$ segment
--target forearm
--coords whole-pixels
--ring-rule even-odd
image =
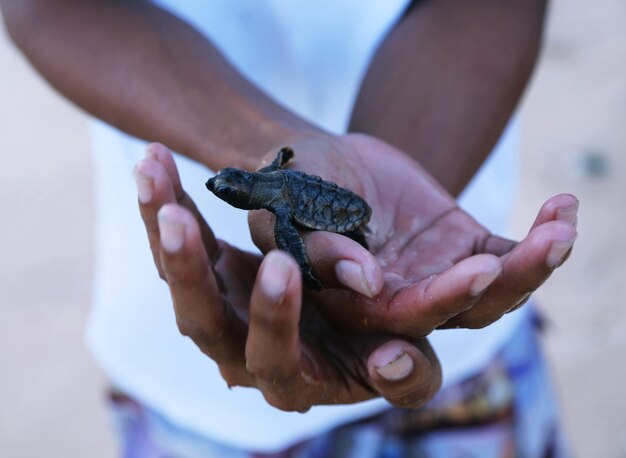
[[[423,0],[410,11],[381,44],[364,79],[353,113],[350,130],[367,133],[383,139],[409,154],[431,173],[454,196],[461,192],[495,144],[518,102],[532,72],[540,46],[546,0]]]
[[[88,112],[135,136],[154,141],[160,141],[189,156],[214,168],[226,165],[254,167],[260,156],[285,139],[313,128],[271,99],[240,75],[208,40],[190,26],[161,9],[143,1],[56,0],[1,0],[7,26],[15,41],[43,76],[62,93]]]

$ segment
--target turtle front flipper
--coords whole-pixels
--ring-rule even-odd
[[[285,146],[279,150],[275,158],[270,165],[264,167],[259,170],[260,173],[267,173],[279,170],[290,160],[294,157],[294,152],[292,148]]]
[[[276,212],[275,235],[276,246],[281,250],[288,252],[296,261],[299,265],[301,271],[303,284],[309,288],[318,291],[322,289],[322,285],[314,276],[307,256],[304,242],[292,222],[290,210],[285,210]]]

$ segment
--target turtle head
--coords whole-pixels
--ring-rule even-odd
[[[254,174],[243,170],[232,168],[223,168],[215,176],[207,181],[206,187],[217,196],[231,205],[237,208],[244,209],[253,209],[252,204],[252,192],[254,184]]]

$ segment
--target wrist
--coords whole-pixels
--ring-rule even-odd
[[[275,153],[278,148],[300,142],[305,138],[329,135],[320,129],[298,118],[293,117],[292,119],[257,119],[252,122],[246,122],[242,120],[241,124],[217,135],[213,135],[214,129],[203,129],[201,133],[189,140],[188,150],[190,156],[215,170],[225,167],[235,167],[250,170],[255,170],[265,155],[271,152]]]

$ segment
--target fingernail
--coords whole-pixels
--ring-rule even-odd
[[[556,216],[558,220],[566,222],[572,224],[575,228],[577,225],[577,215],[579,204],[577,201],[575,204],[568,207],[562,208],[557,209]]]
[[[558,240],[553,242],[550,248],[546,257],[546,265],[550,268],[555,268],[561,265],[566,254],[570,249],[573,245],[577,237],[575,236],[569,240],[561,241]]]
[[[490,272],[481,273],[475,276],[471,284],[470,288],[470,292],[471,296],[477,296],[483,292],[501,273],[501,269],[499,268]]]
[[[285,293],[291,273],[290,265],[285,258],[286,255],[276,252],[271,252],[266,257],[261,275],[260,283],[263,291],[268,297],[280,303]]]
[[[153,181],[151,177],[146,174],[141,169],[141,163],[137,164],[133,170],[133,174],[136,184],[138,193],[138,197],[141,203],[145,204],[151,201],[153,194]]]
[[[401,348],[394,345],[380,350],[379,350],[375,356],[376,361],[374,363],[375,369],[380,376],[389,381],[398,381],[407,377],[414,370],[414,364],[413,360],[409,354]]]
[[[359,263],[349,260],[342,260],[336,263],[335,269],[336,275],[339,281],[345,286],[370,298],[374,297],[373,289],[368,281],[363,268]]]
[[[173,217],[166,207],[163,207],[158,214],[158,220],[161,244],[165,251],[173,254],[179,251],[183,247],[185,236],[185,228],[184,223],[173,218]]]

